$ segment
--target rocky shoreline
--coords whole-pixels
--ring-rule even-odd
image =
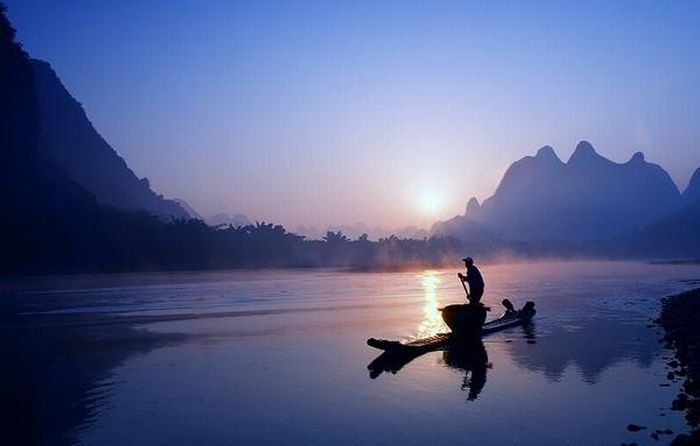
[[[660,316],[657,322],[665,329],[665,335],[662,340],[667,348],[671,349],[676,357],[667,363],[672,370],[668,374],[668,379],[673,380],[679,379],[684,381],[680,391],[672,403],[672,409],[684,412],[685,418],[691,430],[691,435],[680,434],[676,436],[671,444],[675,446],[690,445],[700,445],[700,287],[692,290],[664,299]]]

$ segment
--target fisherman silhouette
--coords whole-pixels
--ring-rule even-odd
[[[461,260],[464,262],[466,270],[466,275],[458,272],[458,276],[464,285],[464,282],[468,283],[469,289],[467,292],[467,297],[470,303],[479,303],[484,292],[484,280],[478,268],[474,264],[472,257],[467,257]]]
[[[463,259],[466,269],[466,275],[461,273],[457,274],[467,295],[468,304],[464,305],[448,305],[442,309],[442,317],[445,322],[455,334],[470,337],[478,336],[486,319],[486,313],[488,310],[480,301],[484,291],[484,283],[482,275],[475,265],[471,257],[467,257]],[[469,284],[469,289],[466,288],[465,282]]]

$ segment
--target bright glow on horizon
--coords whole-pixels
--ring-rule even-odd
[[[428,190],[423,192],[420,198],[420,208],[423,213],[431,215],[435,215],[442,211],[445,205],[446,201],[444,195],[436,191]]]

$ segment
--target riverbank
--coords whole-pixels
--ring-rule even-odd
[[[673,440],[672,445],[695,445],[700,444],[700,323],[700,287],[696,289],[673,296],[663,301],[661,314],[659,321],[666,333],[664,343],[675,352],[675,359],[669,361],[668,365],[673,370],[668,373],[668,378],[672,380],[679,379],[684,380],[681,390],[672,404],[672,409],[684,412],[685,418],[692,431],[691,435],[679,435]]]

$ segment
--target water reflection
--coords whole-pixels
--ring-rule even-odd
[[[437,342],[417,348],[386,351],[377,357],[367,366],[370,378],[375,379],[385,372],[396,374],[405,366],[416,358],[432,352],[442,351],[442,362],[446,367],[463,371],[464,377],[460,389],[468,392],[467,401],[476,400],[486,384],[487,376],[487,369],[494,367],[489,361],[486,346],[481,338],[461,340],[457,342],[447,334],[432,336],[436,339],[443,339],[443,342]],[[521,337],[529,344],[535,343],[537,338],[535,323],[529,322],[517,328],[521,331]],[[508,343],[512,341],[508,339],[504,341]],[[451,339],[452,341],[444,341],[444,339]]]
[[[464,371],[464,378],[460,389],[468,392],[467,400],[472,401],[476,399],[486,384],[487,370],[491,365],[488,361],[488,355],[482,339],[477,338],[458,342],[437,343],[419,348],[386,351],[373,360],[368,366],[370,378],[375,379],[385,372],[396,374],[406,365],[415,359],[425,354],[442,350],[442,360],[445,365],[450,368]]]
[[[112,392],[114,382],[110,371],[135,355],[141,355],[163,346],[182,342],[188,338],[178,334],[151,333],[126,324],[86,325],[81,317],[72,320],[64,319],[37,325],[10,320],[0,323],[0,413],[4,420],[3,439],[9,444],[72,445],[78,443],[81,433],[98,420]]]
[[[550,327],[536,338],[533,325],[525,331],[526,344],[510,342],[506,350],[517,365],[525,369],[543,374],[549,381],[558,382],[570,366],[574,367],[585,383],[595,384],[605,370],[624,360],[631,360],[642,368],[649,368],[659,352],[658,333],[646,326],[644,322],[633,322],[621,320],[596,318],[581,321],[575,326]],[[623,319],[624,314],[619,314],[619,318]]]
[[[528,344],[536,344],[537,335],[536,328],[536,322],[530,320],[530,322],[521,326],[523,337]]]
[[[437,293],[437,288],[442,282],[441,273],[437,271],[427,270],[420,275],[424,295],[425,303],[423,307],[423,319],[418,328],[416,338],[420,339],[430,337],[442,332],[449,331],[443,321],[439,310],[440,304]]]
[[[508,345],[505,349],[519,367],[542,374],[553,382],[559,381],[567,369],[573,366],[583,381],[592,384],[597,382],[604,371],[622,361],[631,360],[642,368],[649,368],[660,349],[656,338],[660,335],[647,327],[648,314],[653,314],[655,299],[647,296],[633,299],[623,294],[602,303],[598,296],[616,294],[605,286],[571,289],[567,284],[554,282],[549,285],[535,282],[536,295],[528,285],[520,299],[513,299],[517,306],[526,299],[537,301],[544,319],[522,326],[522,337],[526,342],[510,342],[508,332],[500,335]],[[428,270],[417,276],[424,296],[423,316],[414,339],[420,339],[450,331],[442,320],[439,308],[447,303],[439,291],[444,285],[445,271]],[[535,326],[542,321],[543,329],[539,336],[535,331]]]
[[[480,339],[467,345],[459,345],[455,348],[445,350],[442,355],[443,362],[449,367],[458,370],[464,371],[464,378],[461,386],[461,390],[468,392],[467,401],[474,401],[479,395],[486,384],[487,376],[487,369],[493,367],[488,361],[487,351],[482,341]]]
[[[215,443],[229,437],[232,443],[275,444],[285,433],[290,442],[309,444],[323,437],[336,444],[397,441],[395,427],[405,428],[404,444],[458,443],[477,431],[488,436],[487,445],[513,442],[501,432],[504,425],[529,431],[523,444],[552,444],[585,426],[579,420],[592,419],[590,424],[603,427],[591,436],[601,440],[629,422],[644,422],[643,411],[667,403],[666,395],[657,398],[665,371],[657,376],[638,370],[656,363],[660,346],[656,329],[647,327],[649,317],[655,314],[655,298],[664,294],[656,288],[625,294],[638,282],[625,277],[612,281],[562,278],[562,271],[536,264],[521,270],[508,267],[500,276],[491,268],[489,304],[498,308],[496,297],[511,296],[517,308],[530,298],[538,304],[535,324],[496,333],[473,345],[431,350],[433,356],[406,365],[429,351],[379,355],[369,366],[370,377],[380,379],[371,386],[359,365],[369,362],[368,349],[361,343],[370,334],[394,338],[414,333],[422,337],[445,331],[438,308],[462,296],[451,272],[430,271],[397,275],[295,273],[269,281],[269,273],[259,273],[263,279],[177,287],[159,286],[17,297],[0,303],[0,400],[0,413],[7,422],[2,444],[104,444],[110,434],[120,434],[121,443],[169,444],[177,437],[181,444]],[[8,327],[5,315],[66,308],[88,310],[80,324],[60,314],[23,316],[26,327],[14,322]],[[147,312],[147,317],[109,314],[112,306]],[[367,427],[367,431],[348,437],[346,419]],[[213,336],[217,343],[188,343],[188,336]],[[223,305],[216,318],[206,317],[214,303]],[[429,432],[421,427],[442,423],[446,428]],[[638,397],[634,385],[645,394],[632,405],[623,402]],[[277,289],[291,290],[289,295],[277,300]],[[654,272],[642,269],[639,277],[656,277]],[[270,428],[270,417],[287,421]],[[520,423],[525,411],[533,426]],[[131,424],[144,413],[144,425]],[[481,402],[464,406],[465,399]],[[172,425],[173,415],[183,422]],[[401,377],[384,376],[401,371]],[[175,331],[183,336],[164,335]]]

